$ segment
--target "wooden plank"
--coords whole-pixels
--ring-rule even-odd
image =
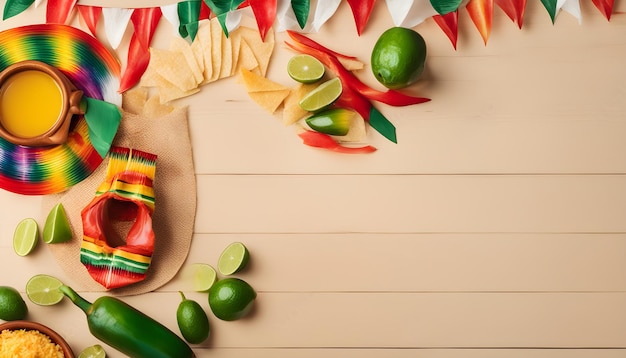
[[[254,311],[247,319],[230,322],[217,320],[209,310],[206,295],[190,292],[188,297],[196,300],[207,310],[212,326],[212,338],[199,346],[214,348],[247,348],[254,349],[279,348],[384,348],[388,349],[445,348],[514,348],[522,350],[529,348],[626,348],[626,293],[343,293],[283,292],[279,293],[259,292]],[[32,312],[58,329],[74,342],[89,342],[84,313],[66,303],[57,307],[35,307]],[[180,298],[177,292],[152,293],[147,301],[145,296],[123,297],[125,301],[174,330],[177,330],[175,311]],[[96,295],[86,292],[85,297],[89,300],[95,299]],[[62,316],[58,321],[50,321]]]
[[[523,175],[470,176],[456,175],[411,176],[363,175],[359,176],[291,175],[264,176],[260,175],[224,175],[220,176],[198,176],[198,205],[195,232],[200,233],[286,233],[290,232],[311,233],[362,232],[394,233],[413,232],[602,232],[626,232],[626,224],[622,215],[626,210],[626,175],[527,176]]]
[[[219,358],[237,358],[253,355],[259,358],[318,358],[322,356],[350,358],[378,358],[382,357],[393,358],[498,358],[506,357],[511,358],[586,358],[590,357],[599,358],[622,358],[626,352],[621,349],[528,349],[521,350],[507,349],[349,349],[339,349],[325,348],[317,349],[307,348],[285,349],[275,348],[255,349],[208,348],[195,350],[198,358],[208,357]]]
[[[215,267],[220,253],[230,242],[241,241],[249,248],[251,259],[243,274],[260,290],[268,292],[484,292],[609,291],[626,291],[626,261],[623,254],[626,250],[626,235],[622,234],[323,234],[196,234],[186,263],[206,263]],[[189,280],[181,273],[161,290],[189,289]]]

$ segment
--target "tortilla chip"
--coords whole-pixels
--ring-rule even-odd
[[[219,78],[224,78],[232,76],[233,62],[233,56],[232,41],[224,36],[221,42],[222,46],[221,55],[221,64]]]
[[[161,99],[159,95],[154,95],[149,97],[145,103],[142,111],[143,115],[152,118],[157,118],[172,112],[175,108],[174,106],[162,103],[161,104]]]
[[[185,39],[176,36],[171,39],[170,45],[170,51],[179,53],[184,57],[189,68],[193,75],[196,82],[196,86],[203,81],[204,77],[202,68],[201,68],[189,43]],[[203,67],[205,65],[201,62]]]
[[[282,120],[284,125],[290,125],[296,122],[310,114],[310,112],[303,110],[299,104],[300,100],[310,91],[315,88],[316,88],[317,84],[299,84],[295,88],[291,89],[289,95],[285,98],[284,103],[283,113]]]
[[[201,58],[203,62],[203,76],[204,78],[203,83],[207,83],[212,76],[213,72],[213,68],[211,52],[212,51],[211,44],[211,25],[209,20],[203,20],[199,22],[199,28],[197,33],[196,38],[192,44],[195,49],[196,55],[197,58]]]
[[[289,88],[272,81],[264,77],[242,68],[240,71],[241,77],[249,95],[256,103],[270,113],[274,113],[289,94],[291,90]]]
[[[291,90],[289,88],[280,84],[270,80],[265,77],[256,74],[243,68],[240,71],[241,77],[245,85],[248,92],[257,92],[280,91],[285,91],[289,92]]]
[[[177,87],[173,86],[159,86],[158,91],[160,99],[160,103],[165,104],[171,101],[189,96],[194,94],[200,91],[200,88],[196,87],[185,91],[181,90]]]
[[[211,43],[210,41],[211,49],[210,54],[205,53],[205,56],[210,55],[212,62],[212,74],[210,78],[209,77],[209,82],[215,81],[219,78],[221,70],[222,63],[222,40],[225,36],[222,31],[221,26],[217,18],[213,18],[210,22],[211,34]]]
[[[338,57],[339,62],[348,70],[350,71],[361,70],[365,67],[364,63],[360,61],[357,59],[353,59],[341,57]]]
[[[236,70],[238,71],[242,68],[246,69],[255,73],[261,76],[261,71],[257,60],[252,50],[249,45],[245,39],[241,38],[240,40],[239,53],[239,57],[237,62],[237,66]]]
[[[281,90],[261,92],[249,92],[248,95],[260,106],[268,112],[273,114],[280,106],[288,95],[290,91],[288,90]]]
[[[258,30],[248,27],[241,27],[237,30],[240,31],[240,35],[248,44],[252,50],[258,63],[259,63],[260,75],[265,76],[268,68],[270,59],[274,49],[275,40],[274,31],[269,31],[266,36],[265,41],[262,40],[258,31]]]
[[[141,114],[144,106],[148,97],[148,89],[140,87],[135,87],[123,93],[122,100],[122,108],[126,111],[135,114]]]
[[[151,57],[149,66],[152,66],[159,75],[183,92],[189,91],[197,87],[197,83],[193,72],[189,66],[180,66],[180,53],[160,49],[150,48]]]

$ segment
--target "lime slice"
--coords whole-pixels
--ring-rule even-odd
[[[98,344],[96,344],[86,348],[79,354],[78,358],[105,358],[106,354],[102,346]]]
[[[287,71],[290,77],[296,81],[302,83],[313,83],[321,79],[325,72],[325,68],[323,64],[313,56],[302,54],[291,57],[287,65]]]
[[[195,263],[190,266],[189,271],[191,279],[192,285],[192,290],[199,292],[205,292],[209,290],[213,285],[217,279],[217,274],[214,268],[207,264],[199,263]]]
[[[63,205],[60,203],[54,206],[48,215],[43,230],[43,241],[48,244],[53,243],[59,243],[68,241],[72,239],[72,233],[68,219]]]
[[[234,242],[227,246],[221,254],[218,260],[217,268],[220,273],[224,275],[231,275],[238,272],[245,267],[248,262],[249,258],[249,254],[247,249],[244,244],[238,242]]]
[[[59,289],[63,284],[60,280],[52,276],[43,274],[38,274],[29,279],[26,285],[26,293],[29,299],[34,303],[38,305],[47,306],[57,304],[63,299],[64,295]]]
[[[336,77],[323,83],[308,93],[300,100],[299,105],[303,110],[311,112],[316,112],[329,106],[338,99],[342,92],[342,85],[339,78]]]
[[[33,218],[28,218],[21,221],[17,226],[14,233],[13,240],[13,248],[17,255],[21,256],[25,256],[31,253],[36,246],[38,242],[39,236],[39,231],[37,222]]]

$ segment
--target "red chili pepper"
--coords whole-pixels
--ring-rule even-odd
[[[96,30],[99,19],[102,11],[102,7],[93,6],[77,5],[78,11],[92,35],[96,36]]]
[[[247,0],[252,10],[256,20],[258,29],[260,33],[263,42],[267,33],[272,26],[276,16],[277,6],[277,0]]]
[[[428,98],[410,96],[394,90],[380,91],[373,89],[358,79],[353,72],[345,68],[332,52],[324,51],[324,47],[303,35],[287,29],[288,34],[295,42],[295,44],[287,43],[287,45],[298,51],[311,55],[319,60],[339,77],[344,87],[350,87],[368,99],[384,103],[393,106],[404,106],[423,103],[431,100]],[[306,44],[313,43],[319,46],[313,47]]]
[[[46,17],[46,23],[52,23],[65,24],[72,10],[77,2],[77,0],[47,0]]]
[[[368,22],[370,16],[372,12],[375,0],[346,0],[351,8],[355,22],[357,33],[360,37]]]
[[[436,15],[432,17],[433,19],[439,26],[450,40],[455,50],[457,49],[458,29],[458,10],[447,13],[448,14],[443,15]]]
[[[299,33],[291,30],[286,30],[292,39],[296,41],[300,44],[307,47],[329,54],[336,57],[341,57],[343,58],[356,60],[358,58],[355,56],[349,56],[332,50]]]
[[[127,58],[127,67],[124,72],[120,81],[120,86],[118,91],[122,93],[133,87],[139,80],[144,73],[149,64],[150,56],[149,48],[155,31],[162,14],[158,6],[153,8],[138,8],[134,10],[131,19],[135,30],[130,40]]]
[[[377,150],[375,147],[369,145],[361,147],[348,147],[340,144],[329,135],[311,130],[306,130],[298,134],[303,141],[303,143],[309,146],[325,149],[341,153],[354,154],[362,154],[371,153]]]
[[[365,121],[369,122],[370,110],[372,106],[371,102],[354,90],[349,87],[344,87],[340,96],[336,102],[335,101],[335,106],[340,107],[351,108],[355,110]]]

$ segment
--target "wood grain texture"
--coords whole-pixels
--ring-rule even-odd
[[[279,113],[267,114],[249,99],[236,77],[220,81],[175,104],[187,106],[198,190],[195,232],[186,265],[198,262],[216,265],[220,251],[233,241],[245,242],[251,253],[250,267],[239,274],[259,292],[253,315],[237,322],[221,322],[211,314],[205,293],[192,292],[182,273],[151,294],[120,297],[178,333],[175,315],[180,289],[201,304],[209,316],[213,333],[205,343],[193,347],[199,358],[269,357],[276,358],[349,357],[430,358],[620,358],[626,356],[626,100],[626,1],[617,1],[610,23],[587,1],[581,1],[583,23],[561,11],[553,25],[540,1],[528,3],[522,31],[496,7],[493,31],[486,47],[465,11],[460,13],[459,45],[457,51],[431,19],[415,28],[426,37],[429,53],[425,77],[408,92],[431,97],[431,103],[398,108],[376,105],[397,126],[399,143],[394,145],[370,130],[363,141],[380,149],[371,155],[347,156],[305,147],[292,128],[282,125]],[[26,258],[14,255],[11,241],[14,228],[24,217],[34,217],[43,225],[40,209],[41,199],[0,191],[0,285],[16,286],[23,294],[26,281],[37,273],[51,273],[71,285],[73,281],[58,266],[44,243]],[[366,60],[377,36],[392,24],[384,1],[378,1],[367,30],[357,38],[348,5],[341,3],[337,15],[311,38]],[[69,341],[75,352],[98,342],[88,331],[83,313],[66,300],[54,307],[29,306],[29,318],[53,327]],[[285,33],[279,33],[267,77],[292,87],[284,66],[293,53],[284,48]],[[0,23],[1,29],[44,21],[43,5]],[[177,31],[163,19],[152,45],[165,49]],[[132,6],[165,5],[174,1],[136,1]],[[125,62],[128,33],[117,52]],[[368,84],[377,86],[366,69],[358,74]],[[108,357],[121,358],[121,354],[105,344]],[[81,291],[87,300],[95,300],[100,293]],[[127,2],[112,0],[106,6],[128,6]],[[99,0],[81,0],[81,4],[101,4]]]

